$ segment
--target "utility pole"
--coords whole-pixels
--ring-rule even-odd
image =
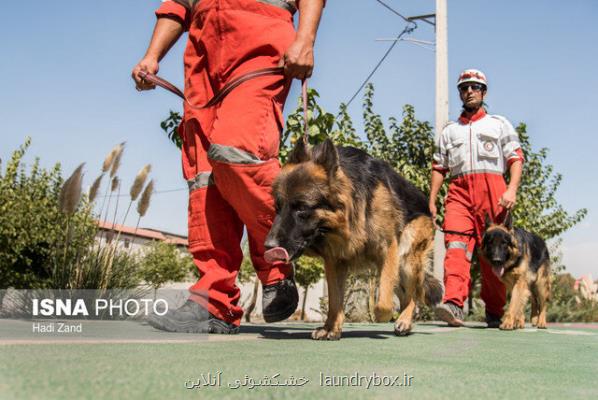
[[[436,73],[435,110],[435,120],[436,138],[448,122],[448,57],[447,34],[447,0],[436,0],[436,13],[432,14],[412,16],[406,19],[410,21],[422,21],[435,27]],[[426,42],[410,40],[414,42],[426,43]]]
[[[436,138],[440,133],[448,121],[448,63],[447,28],[447,0],[436,0],[435,31],[436,29],[436,86],[435,103],[436,103],[435,118]]]
[[[435,14],[418,15],[406,18],[402,17],[410,22],[419,21],[424,22],[435,27],[436,73],[435,112],[435,138],[437,139],[441,132],[448,122],[449,111],[448,102],[448,57],[447,34],[447,0],[436,0],[436,10]],[[444,247],[444,236],[438,229],[435,234],[434,259],[434,275],[442,281],[444,273],[443,262],[446,251]],[[431,44],[426,42],[411,39],[410,41],[416,44]],[[381,39],[384,40],[398,40],[396,39]],[[388,6],[381,2],[385,7],[389,8]],[[398,39],[401,40],[409,40],[407,39]],[[391,9],[396,14],[397,12]]]
[[[448,57],[447,34],[447,0],[436,0],[435,30],[436,34],[436,63],[435,122],[435,138],[437,139],[448,121],[449,116],[448,97]],[[444,245],[444,234],[437,230],[435,235],[434,258],[434,267],[433,265],[434,276],[442,281],[444,276],[444,269],[443,264],[446,252]]]

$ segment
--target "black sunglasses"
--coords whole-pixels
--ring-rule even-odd
[[[471,84],[464,84],[459,86],[459,91],[463,93],[467,92],[470,87],[473,90],[471,91],[477,92],[481,91],[485,89],[485,86],[481,84],[475,83]]]

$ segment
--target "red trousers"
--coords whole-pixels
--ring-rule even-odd
[[[269,265],[264,260],[264,242],[275,215],[270,186],[281,168],[277,159],[283,120],[282,111],[290,83],[279,76],[267,76],[251,80],[234,89],[219,105],[205,110],[197,110],[185,105],[185,116],[179,130],[183,143],[183,171],[190,187],[188,216],[189,248],[202,277],[190,288],[191,299],[203,305],[216,317],[238,325],[244,311],[238,305],[240,291],[236,284],[236,279],[243,257],[240,244],[246,227],[251,258],[258,277],[264,285],[275,283],[292,273],[290,265],[282,264]],[[201,0],[191,17],[188,42],[185,54],[185,94],[192,104],[203,104],[226,83],[242,74],[262,68],[277,66],[287,48],[296,37],[291,14],[282,8],[252,0]]]
[[[469,294],[471,259],[476,245],[481,247],[481,242],[485,228],[485,218],[486,214],[491,217],[493,221],[500,222],[504,217],[505,210],[497,204],[500,198],[507,188],[502,175],[494,174],[478,173],[461,176],[453,179],[449,186],[448,194],[445,204],[444,230],[458,232],[471,233],[473,237],[457,234],[445,233],[445,244],[447,248],[444,263],[444,277],[445,293],[443,301],[450,301],[462,307]],[[487,312],[499,317],[503,316],[503,309],[506,302],[506,291],[504,285],[492,272],[491,266],[483,259],[479,257],[481,269],[481,297],[485,304]]]

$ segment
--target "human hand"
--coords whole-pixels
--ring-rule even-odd
[[[141,75],[142,72],[153,74],[156,75],[159,69],[159,64],[157,59],[149,57],[145,57],[136,65],[132,71],[131,75],[136,84],[136,88],[138,91],[155,89],[155,85],[152,83],[144,80]]]
[[[516,190],[511,189],[507,189],[503,194],[499,200],[498,205],[499,205],[509,210],[513,208],[516,202]]]
[[[284,72],[287,77],[292,79],[294,78],[303,80],[309,78],[312,73],[314,65],[313,47],[313,43],[309,41],[298,39],[296,39],[288,48],[280,61],[279,66],[284,67]]]

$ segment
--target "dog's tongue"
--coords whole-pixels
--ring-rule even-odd
[[[499,278],[500,278],[503,276],[504,272],[504,267],[500,266],[493,266],[492,269],[493,273]]]
[[[277,261],[289,262],[289,257],[288,253],[285,248],[280,247],[276,247],[266,251],[264,254],[264,258],[266,262],[271,264]]]

